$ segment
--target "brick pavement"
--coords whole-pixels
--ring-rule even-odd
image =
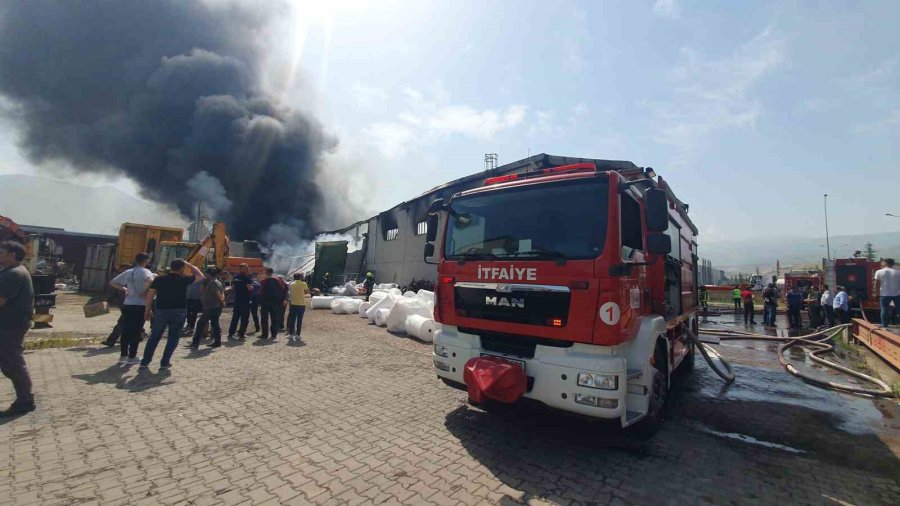
[[[44,350],[28,353],[39,404],[38,412],[0,424],[0,451],[7,465],[0,467],[0,504],[368,504],[375,503],[444,504],[572,503],[649,504],[682,503],[900,503],[895,453],[873,435],[851,435],[800,408],[781,410],[758,400],[739,400],[732,419],[722,419],[728,400],[703,364],[682,390],[661,433],[645,443],[591,424],[538,410],[513,408],[488,413],[465,406],[465,394],[444,387],[430,370],[430,346],[391,335],[356,318],[315,311],[307,318],[304,345],[290,348],[285,341],[260,347],[252,342],[192,354],[180,348],[171,373],[159,374],[155,364],[147,374],[116,365],[117,351],[96,347]],[[799,440],[800,455],[704,433],[696,423],[714,420],[717,428],[766,428],[774,412],[777,424],[811,423],[831,439],[861,450],[858,457],[825,453],[815,440]],[[11,398],[11,386],[0,381],[0,400]],[[781,434],[779,442],[791,446],[790,434]]]

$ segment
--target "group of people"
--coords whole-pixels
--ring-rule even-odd
[[[802,311],[805,304],[809,321],[809,327],[814,329],[825,325],[832,326],[850,322],[850,297],[845,286],[836,286],[834,293],[826,283],[821,294],[816,287],[809,286],[804,289],[795,286],[790,288],[785,295],[789,327],[794,330],[801,330],[803,326]],[[895,259],[887,258],[881,261],[882,268],[875,272],[875,292],[879,294],[881,328],[887,328],[900,314],[900,269],[896,268]],[[736,310],[743,309],[745,325],[755,324],[754,293],[749,289],[736,286],[733,291],[734,306]],[[774,327],[778,304],[778,297],[774,282],[769,284],[762,292],[763,304],[763,324],[767,327]],[[701,290],[701,303],[706,309],[708,294]]]
[[[120,364],[140,364],[141,369],[149,367],[159,343],[165,333],[167,340],[160,363],[161,370],[171,368],[171,359],[183,332],[194,335],[188,348],[197,349],[209,329],[212,340],[209,346],[214,349],[222,345],[221,317],[228,295],[234,295],[234,311],[228,330],[228,339],[245,339],[251,316],[261,340],[276,340],[278,333],[285,329],[284,319],[287,313],[289,340],[300,339],[306,297],[311,293],[301,274],[296,274],[289,285],[269,267],[261,280],[243,263],[227,287],[224,281],[225,274],[215,267],[208,267],[204,273],[195,266],[180,259],[173,260],[165,274],[156,277],[147,267],[150,257],[147,253],[139,253],[135,258],[134,266],[116,276],[109,284],[125,294],[119,324],[121,341]],[[142,338],[145,321],[151,321],[151,330],[141,359],[137,359],[138,345]],[[105,342],[109,346],[115,346],[115,333]]]

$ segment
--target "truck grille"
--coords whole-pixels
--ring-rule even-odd
[[[454,297],[456,316],[543,326],[566,327],[571,294],[567,291],[522,291],[500,292],[493,289],[456,286],[454,290]]]
[[[460,331],[466,333],[479,335],[481,342],[481,349],[486,352],[504,354],[529,359],[534,358],[537,345],[559,347],[563,348],[572,346],[573,342],[517,335],[488,332],[480,330],[460,327]]]

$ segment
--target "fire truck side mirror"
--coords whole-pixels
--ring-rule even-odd
[[[652,254],[669,254],[672,250],[672,244],[671,237],[664,233],[652,233],[647,236],[648,251]]]
[[[668,199],[665,191],[660,189],[651,188],[646,190],[645,197],[646,219],[647,227],[649,231],[658,233],[665,232],[668,228],[669,224],[668,209]]]

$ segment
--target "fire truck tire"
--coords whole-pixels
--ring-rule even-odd
[[[645,438],[650,438],[657,432],[662,425],[668,391],[667,364],[665,351],[658,347],[656,347],[654,365],[652,371],[652,389],[649,402],[648,411],[645,417],[634,426],[634,432],[638,437]]]
[[[693,372],[695,365],[696,348],[692,340],[688,340],[689,351],[677,369],[676,374],[683,377],[688,376]]]

